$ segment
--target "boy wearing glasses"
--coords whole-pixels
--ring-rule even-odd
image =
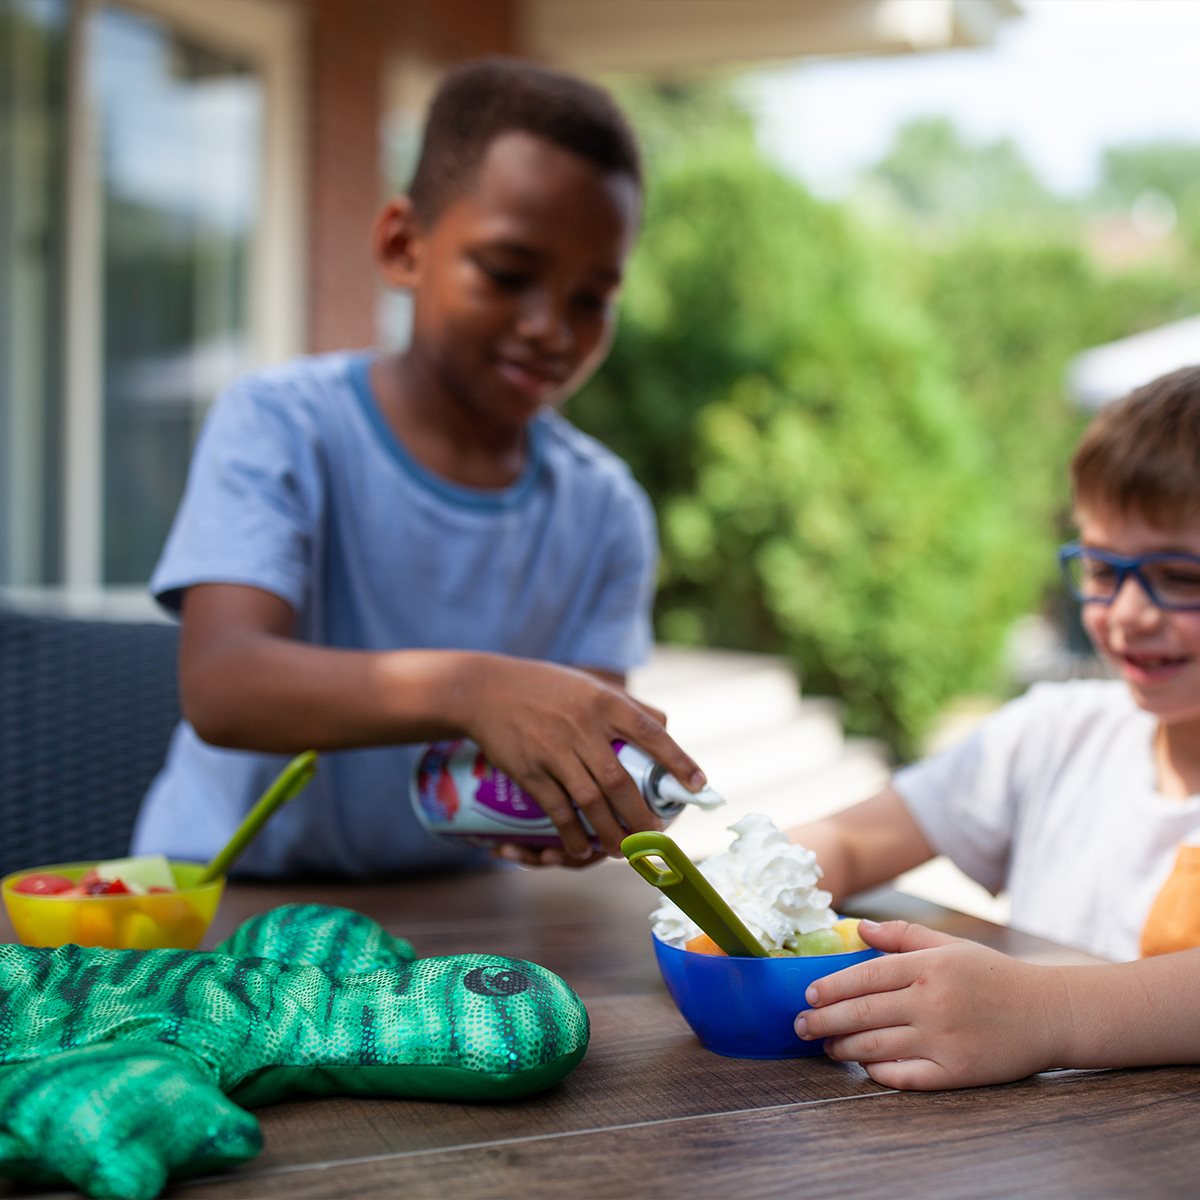
[[[1015,927],[1119,961],[1112,966],[1053,967],[1017,962],[996,952],[899,921],[861,927],[868,943],[894,954],[821,980],[810,989],[796,1028],[801,1037],[824,1038],[831,1057],[862,1062],[871,1077],[888,1086],[925,1089],[1003,1082],[1051,1067],[1106,1067],[1200,1060],[1200,1026],[1191,1015],[1200,979],[1200,422],[1200,366],[1164,376],[1103,411],[1089,427],[1071,463],[1071,480],[1080,540],[1060,550],[1060,562],[1096,648],[1122,678],[1038,685],[991,717],[958,747],[899,771],[882,793],[844,812],[789,832],[816,852],[835,900],[883,882],[941,853],[991,891],[1008,890]]]

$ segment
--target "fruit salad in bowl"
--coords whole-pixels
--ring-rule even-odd
[[[205,883],[198,882],[206,867],[200,864],[170,861],[160,854],[99,862],[54,864],[17,872],[0,880],[0,892],[19,941],[28,946],[56,946],[70,944],[118,949],[195,948],[203,938],[217,910],[224,887],[224,876]]]
[[[729,955],[666,895],[651,917],[655,957],[666,986],[681,1013],[706,1049],[728,1056],[747,1058],[801,1057],[822,1053],[823,1041],[802,1041],[794,1031],[795,1016],[806,1007],[805,992],[812,981],[879,955],[859,938],[857,919],[839,916],[830,906],[831,895],[819,887],[821,872],[813,851],[789,842],[768,818],[754,813],[730,826],[736,837],[730,849],[699,864],[702,874],[766,953],[761,958]]]

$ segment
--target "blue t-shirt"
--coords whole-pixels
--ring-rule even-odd
[[[647,657],[657,549],[652,507],[623,462],[555,412],[543,412],[530,424],[527,463],[520,478],[503,490],[479,490],[450,483],[417,464],[386,424],[370,391],[368,355],[340,354],[303,359],[243,378],[215,403],[196,446],[183,499],[149,587],[162,605],[178,612],[184,588],[201,583],[247,584],[277,594],[295,610],[297,637],[313,644],[356,649],[446,648],[488,651],[622,673]],[[409,782],[420,747],[391,746],[323,754],[317,776],[302,795],[274,816],[237,865],[242,873],[268,876],[321,873],[362,876],[470,862],[479,852],[430,837],[417,822],[409,801]],[[221,847],[287,757],[212,748],[183,721],[173,737],[165,766],[149,789],[135,832],[133,851],[204,861]]]

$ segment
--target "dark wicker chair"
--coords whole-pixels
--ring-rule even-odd
[[[143,793],[163,761],[168,742],[179,717],[176,664],[179,631],[171,625],[87,620],[37,615],[0,607],[0,874],[38,864],[118,857],[127,853],[132,828]]]

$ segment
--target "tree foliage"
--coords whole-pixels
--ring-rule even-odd
[[[910,753],[947,699],[995,682],[1002,643],[1013,620],[1035,606],[1050,577],[1066,499],[1064,466],[1081,421],[1062,395],[1070,355],[1179,305],[1180,286],[1159,276],[1113,280],[1102,276],[1058,223],[1042,232],[974,224],[931,244],[901,226],[867,227],[847,207],[820,202],[764,159],[737,113],[707,99],[705,122],[683,139],[671,114],[684,98],[659,94],[634,110],[649,114],[652,174],[644,234],[624,295],[621,332],[605,370],[571,403],[574,418],[625,456],[657,505],[664,549],[658,616],[659,635],[668,640],[770,651],[792,658],[810,690],[842,698],[850,729],[883,736],[902,754]]]
[[[1193,253],[1200,252],[1200,144],[1172,140],[1109,147],[1103,155],[1102,176],[1096,196],[1098,203],[1129,208],[1148,195],[1165,197],[1174,208],[1183,235],[1188,241]]]
[[[881,185],[899,207],[914,217],[951,219],[967,221],[1002,212],[1010,222],[1020,216],[1042,219],[1063,206],[1043,184],[1021,156],[1012,140],[1006,138],[987,143],[969,143],[950,118],[935,116],[915,119],[900,127],[889,150],[869,172],[869,178]]]

